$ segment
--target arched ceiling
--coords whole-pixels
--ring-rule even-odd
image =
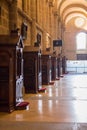
[[[58,14],[61,20],[64,24],[65,25],[73,18],[79,17],[80,19],[80,17],[86,20],[87,18],[87,0],[58,0]]]

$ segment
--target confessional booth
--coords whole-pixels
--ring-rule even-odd
[[[64,55],[62,58],[62,73],[65,74],[66,74],[66,57]]]
[[[52,64],[52,80],[56,80],[58,75],[58,70],[57,61],[57,57],[56,56],[52,56],[51,60]]]
[[[60,57],[57,57],[57,79],[60,79],[60,72],[61,74],[60,70],[61,66],[60,61]]]
[[[63,45],[62,39],[56,39],[58,40],[53,40],[53,48],[55,51],[55,48],[59,48],[60,52],[60,53],[57,58],[57,79],[61,78],[59,77],[62,76],[62,59],[61,55],[62,51],[62,43]]]
[[[38,92],[42,87],[42,76],[41,61],[41,53],[39,47],[27,46],[25,46],[24,49],[24,81],[25,93],[38,93]]]
[[[20,100],[22,99],[23,95],[22,96],[23,79],[23,44],[22,37],[17,34],[12,34],[10,35],[0,35],[0,111],[7,112],[11,112],[15,110],[16,109],[16,105],[19,101]]]
[[[52,78],[52,68],[51,55],[49,54],[42,54],[41,60],[42,62],[42,83],[43,85],[47,85],[51,82]]]
[[[61,77],[65,76],[63,75],[66,74],[66,57],[65,56],[61,56],[60,59],[60,77]]]

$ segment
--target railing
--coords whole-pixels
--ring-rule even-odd
[[[87,61],[85,60],[74,60],[76,61],[72,60],[67,60],[67,64],[66,65],[67,67],[66,68],[67,72],[76,73],[87,73]]]

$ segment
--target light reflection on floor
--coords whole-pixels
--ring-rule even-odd
[[[0,113],[0,121],[18,121],[38,122],[47,122],[66,123],[87,123],[87,75],[79,75],[75,74],[77,75],[66,75],[62,78],[59,80],[55,81],[55,84],[53,85],[46,85],[45,87],[47,88],[45,93],[29,94],[25,94],[24,97],[25,100],[30,102],[29,110],[15,111],[13,113],[9,114],[4,113]]]

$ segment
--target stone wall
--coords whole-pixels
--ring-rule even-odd
[[[5,0],[0,0],[0,34],[8,34],[9,32],[9,6]]]
[[[30,45],[34,46],[34,44],[37,40],[37,34],[38,32],[41,36],[41,49],[42,51],[46,51],[46,48],[50,48],[50,52],[52,53],[53,49],[53,42],[52,44],[53,39],[57,39],[58,37],[58,32],[57,25],[58,17],[56,13],[55,14],[55,10],[57,10],[54,5],[54,0],[49,1],[47,0],[17,0],[1,0],[0,3],[0,34],[9,34],[11,30],[19,29],[20,34],[21,32],[21,27],[24,22],[27,26],[27,37],[24,41],[24,44],[30,46]]]

